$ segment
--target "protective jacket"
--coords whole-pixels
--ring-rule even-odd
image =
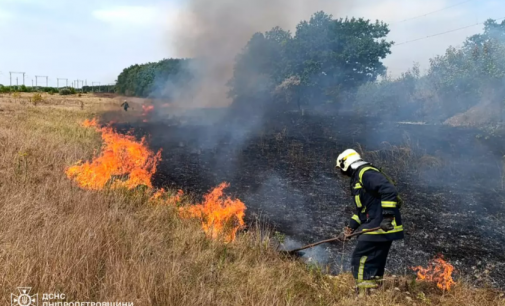
[[[397,201],[398,192],[396,188],[378,169],[367,163],[357,168],[351,175],[351,192],[356,209],[356,213],[352,216],[349,227],[356,231],[360,231],[380,226],[383,216],[383,211],[388,210],[394,214],[394,219],[392,223],[395,226],[393,230],[386,232],[381,229],[379,230],[363,234],[359,236],[358,241],[390,241],[404,239],[403,227]]]

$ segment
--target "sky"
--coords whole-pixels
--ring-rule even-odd
[[[0,0],[0,84],[9,84],[9,71],[26,72],[25,84],[30,85],[35,76],[49,76],[49,86],[55,86],[58,78],[67,78],[70,84],[73,80],[86,80],[88,84],[112,84],[123,69],[133,64],[150,62],[172,57],[188,56],[177,52],[174,46],[174,31],[178,18],[184,14],[186,7],[185,0],[10,0]],[[489,18],[498,19],[505,18],[505,0],[327,0],[320,8],[335,17],[363,17],[373,20],[379,19],[390,24],[389,39],[399,43],[483,22]],[[419,63],[422,71],[428,67],[429,59],[444,52],[449,45],[460,46],[465,38],[482,30],[482,24],[461,30],[392,47],[392,53],[384,62],[394,77],[412,66],[414,62]],[[13,83],[22,82],[22,74],[13,74]],[[301,19],[308,19],[315,10],[302,13]],[[45,78],[38,78],[38,85],[45,85]],[[297,22],[292,22],[289,29],[294,30]],[[347,5],[334,5],[338,1]],[[60,85],[66,81],[61,80]]]

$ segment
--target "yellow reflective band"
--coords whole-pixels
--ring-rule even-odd
[[[360,263],[358,273],[358,283],[362,282],[363,280],[363,275],[365,263],[367,259],[367,256],[363,256],[362,258],[361,256]]]
[[[358,216],[357,215],[353,215],[351,219],[355,220],[358,224],[361,224],[361,222]]]
[[[356,155],[358,154],[354,152],[349,154],[342,158],[344,159],[341,160],[346,161],[348,157],[355,155]]]
[[[362,169],[359,173],[359,181],[362,185],[362,178],[364,174],[367,170],[371,170],[378,171],[376,168],[372,167],[366,167]]]
[[[359,289],[376,288],[378,287],[378,284],[373,280],[365,280],[357,284],[357,286]]]
[[[382,207],[385,208],[396,208],[397,204],[397,202],[389,201],[382,201],[381,204]]]
[[[395,225],[394,229],[386,232],[381,229],[380,229],[376,231],[364,233],[362,234],[369,234],[373,235],[382,234],[389,234],[403,231],[403,225],[397,226]]]
[[[360,200],[360,196],[358,195],[355,196],[355,201],[358,208],[361,208],[362,206],[362,204]]]
[[[356,186],[355,184],[354,189],[361,189],[362,187],[362,185],[360,183],[356,183]]]

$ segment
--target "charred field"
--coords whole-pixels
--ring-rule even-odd
[[[404,241],[394,243],[387,267],[391,274],[413,274],[411,267],[425,264],[439,253],[456,267],[457,277],[479,285],[487,284],[501,288],[505,282],[505,255],[502,248],[505,243],[505,186],[504,161],[505,147],[499,135],[481,137],[482,132],[474,129],[449,127],[442,125],[424,125],[404,124],[348,114],[323,114],[275,113],[259,116],[238,116],[231,111],[209,110],[178,117],[152,115],[146,123],[141,120],[112,124],[121,133],[133,133],[137,138],[146,137],[152,150],[162,149],[162,159],[153,178],[154,187],[176,188],[200,196],[223,181],[231,183],[227,192],[241,199],[247,206],[246,217],[249,224],[258,221],[265,222],[287,237],[285,245],[288,249],[331,237],[339,233],[354,212],[348,192],[348,181],[333,170],[335,159],[344,148],[352,147],[361,150],[365,158],[383,169],[395,178],[405,203],[402,212],[407,235]],[[303,257],[328,265],[333,273],[348,269],[349,257],[356,241],[343,245],[324,244],[306,252]],[[104,122],[110,121],[112,114],[104,114]]]

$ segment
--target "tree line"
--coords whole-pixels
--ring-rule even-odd
[[[83,86],[82,88],[66,87],[52,87],[32,86],[34,87],[23,85],[5,86],[0,83],[0,93],[7,93],[22,92],[26,93],[37,92],[44,92],[52,94],[58,93],[71,94],[75,94],[78,92],[84,93],[93,92],[108,92],[112,93],[115,92],[115,85],[89,86]]]
[[[459,48],[449,47],[444,54],[431,59],[428,70],[422,74],[417,64],[396,79],[389,77],[382,60],[390,54],[394,42],[385,39],[389,32],[388,25],[380,21],[373,22],[360,18],[335,19],[324,12],[316,12],[309,20],[299,22],[294,33],[277,27],[263,33],[255,33],[237,57],[234,66],[233,77],[228,81],[229,93],[235,106],[244,107],[274,106],[280,109],[309,109],[319,107],[342,107],[374,114],[380,113],[401,118],[422,118],[430,120],[440,120],[466,110],[475,105],[489,100],[493,103],[504,103],[505,67],[505,21],[498,23],[493,20],[486,21],[483,33],[468,37]],[[193,77],[190,67],[191,59],[165,59],[159,62],[129,66],[118,76],[116,91],[121,94],[144,97],[153,96],[171,99],[171,90],[167,90],[166,83],[175,88],[192,83]]]
[[[461,47],[448,47],[445,53],[430,59],[429,67],[425,73],[421,73],[419,66],[415,65],[395,80],[386,76],[379,81],[367,83],[359,88],[356,95],[354,106],[372,113],[386,112],[393,116],[408,119],[420,119],[438,122],[465,111],[477,105],[486,105],[500,109],[500,114],[495,114],[503,118],[503,108],[505,101],[505,21],[498,23],[494,20],[490,19],[485,22],[483,32],[469,37],[464,41]]]
[[[161,98],[171,98],[171,92],[165,88],[169,82],[175,86],[191,81],[191,75],[189,67],[190,60],[186,59],[165,59],[158,62],[153,62],[145,64],[135,64],[123,70],[118,77],[116,83],[116,92],[120,94],[129,96],[148,97],[154,95]]]

